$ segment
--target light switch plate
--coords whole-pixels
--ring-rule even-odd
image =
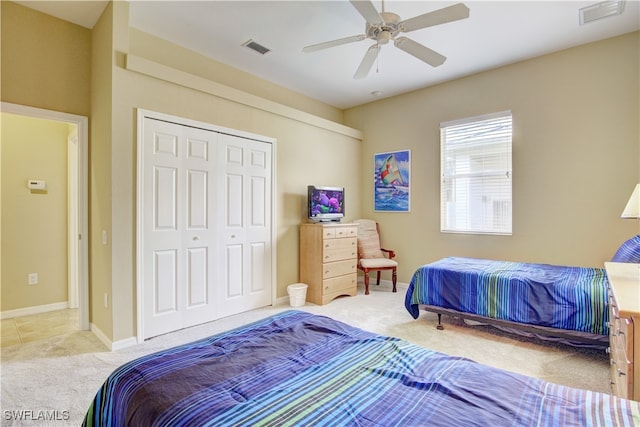
[[[29,273],[28,276],[28,284],[31,285],[36,285],[38,282],[38,273]]]

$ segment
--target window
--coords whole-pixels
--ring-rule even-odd
[[[490,234],[512,234],[512,115],[510,111],[441,123],[441,232],[450,232]]]

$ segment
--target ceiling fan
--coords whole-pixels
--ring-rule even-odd
[[[351,36],[308,46],[303,48],[303,52],[313,52],[332,47],[363,40],[367,38],[376,41],[366,52],[354,76],[355,80],[366,77],[375,61],[382,46],[393,40],[396,47],[412,55],[418,59],[434,67],[445,63],[446,57],[409,38],[403,36],[397,37],[400,33],[404,33],[467,18],[469,17],[469,9],[462,3],[457,4],[407,19],[403,21],[397,14],[384,11],[384,0],[382,0],[382,11],[378,12],[371,0],[349,0],[355,8],[366,20],[365,34]]]

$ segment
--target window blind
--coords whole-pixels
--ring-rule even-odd
[[[512,234],[512,115],[510,110],[441,124],[441,232],[497,234]]]

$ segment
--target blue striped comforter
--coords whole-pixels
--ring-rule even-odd
[[[596,335],[608,335],[607,286],[605,269],[561,266],[453,257],[449,257],[420,267],[414,274],[405,298],[405,306],[414,318],[419,317],[419,304],[435,306],[491,318],[527,324],[588,333]]]
[[[84,421],[84,425],[101,426],[325,426],[348,425],[371,426],[452,426],[538,426],[583,425],[603,426],[640,424],[640,403],[616,398],[608,395],[570,388],[486,366],[458,357],[451,357],[393,338],[376,335],[324,317],[298,311],[288,311],[247,326],[205,339],[137,359],[124,365],[111,374],[97,393]]]

